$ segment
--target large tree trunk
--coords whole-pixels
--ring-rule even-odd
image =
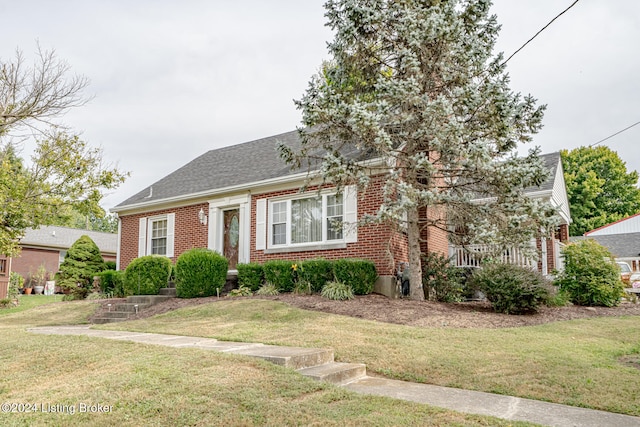
[[[410,286],[410,297],[414,300],[424,300],[424,293],[422,285],[421,249],[420,248],[420,232],[418,207],[413,208],[409,208],[407,212],[407,231],[409,251]]]

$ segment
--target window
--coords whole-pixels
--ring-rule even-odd
[[[339,240],[343,238],[342,230],[343,212],[343,199],[342,195],[332,195],[327,197],[327,240]]]
[[[174,238],[175,216],[174,212],[165,215],[150,217],[145,217],[139,219],[139,228],[138,257],[154,254],[170,257],[174,257]]]
[[[166,255],[167,251],[167,219],[162,219],[160,220],[154,220],[150,221],[151,235],[151,249],[150,253],[158,255]]]
[[[280,201],[271,201],[269,205],[269,238],[270,246],[276,246],[299,245],[337,241],[343,241],[342,225],[344,208],[342,195],[330,194],[326,195]]]
[[[287,202],[278,202],[272,204],[272,244],[277,245],[286,244],[286,231],[287,213],[286,215],[287,207]]]

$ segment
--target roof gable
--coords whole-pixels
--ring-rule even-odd
[[[583,234],[586,236],[593,236],[617,234],[631,233],[640,232],[640,213],[637,213],[628,217],[600,227]]]

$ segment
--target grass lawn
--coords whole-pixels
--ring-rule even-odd
[[[212,337],[223,340],[257,342],[280,345],[333,348],[338,361],[366,363],[369,371],[400,379],[517,396],[640,416],[640,370],[622,362],[640,359],[640,317],[596,318],[554,323],[540,326],[503,329],[449,329],[402,326],[302,310],[278,302],[256,299],[222,300],[211,304],[186,308],[151,318],[119,324],[116,328],[137,331],[157,332]]]
[[[364,425],[484,426],[531,425],[524,423],[506,422],[490,417],[464,415],[423,405],[380,397],[362,396],[329,384],[316,382],[287,369],[256,359],[195,349],[179,349],[77,336],[51,336],[26,333],[25,328],[33,326],[84,323],[95,307],[91,302],[58,302],[0,315],[0,332],[3,344],[0,348],[0,403],[29,404],[30,413],[0,413],[0,426],[45,425],[65,426],[84,425],[100,426],[177,425],[203,426],[220,425],[319,425],[359,426]],[[195,328],[208,323],[205,319],[212,307],[203,307],[204,311],[185,311],[172,317],[181,328],[186,328],[191,317]],[[265,320],[272,315],[269,307],[227,304],[215,307],[230,310],[240,309],[239,317],[249,316],[252,309],[267,309]],[[292,311],[283,325],[292,329],[308,316],[315,317],[314,313]],[[100,404],[106,413],[79,412],[82,408]],[[213,323],[221,321],[217,315],[209,320]],[[189,333],[203,332],[193,328]]]
[[[62,301],[62,295],[53,295],[49,296],[41,295],[19,295],[19,305],[14,307],[0,309],[0,316],[16,313],[22,311],[27,310],[34,307],[45,304]]]

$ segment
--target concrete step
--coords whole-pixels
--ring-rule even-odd
[[[97,317],[99,318],[95,318],[91,321],[95,324],[103,324],[121,322],[127,320],[126,318],[115,318],[101,317]]]
[[[319,381],[326,381],[341,385],[366,377],[366,365],[362,364],[334,362],[300,369],[297,371],[303,375]]]
[[[325,349],[302,348],[294,347],[283,347],[267,345],[256,347],[234,350],[230,350],[229,353],[245,355],[263,359],[275,364],[296,369],[306,368],[318,365],[322,365],[333,362],[334,358],[333,350]]]
[[[165,288],[161,288],[159,292],[159,295],[164,296],[168,296],[175,297],[176,295],[176,288],[174,287],[171,288],[169,287]]]
[[[139,295],[137,296],[131,296],[127,297],[127,303],[145,304],[149,304],[151,305],[159,303],[167,300],[172,297],[165,295]]]
[[[130,303],[129,302],[125,303],[115,304],[115,310],[111,311],[119,312],[136,313],[146,308],[151,306],[153,304],[145,303]]]
[[[123,311],[108,311],[101,313],[100,317],[105,318],[114,318],[127,319],[131,313]]]

